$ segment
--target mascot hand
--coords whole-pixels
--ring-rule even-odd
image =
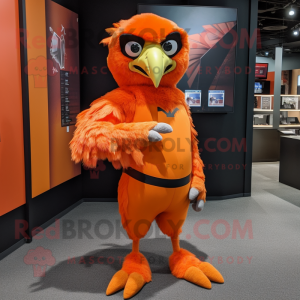
[[[193,202],[192,206],[195,211],[198,212],[202,211],[204,207],[204,201],[202,200],[196,200],[199,194],[199,192],[196,188],[192,187],[189,192],[189,199],[192,204]]]
[[[158,133],[171,133],[173,130],[171,126],[169,124],[165,123],[158,123],[153,129],[149,131],[149,133],[148,138],[150,142],[157,142],[162,140],[162,136]]]

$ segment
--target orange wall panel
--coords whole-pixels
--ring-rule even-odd
[[[268,72],[267,78],[266,80],[270,81],[270,94],[274,94],[274,80],[275,72]]]
[[[49,154],[49,130],[48,107],[47,69],[46,26],[45,5],[45,1],[26,0],[27,47],[28,61],[28,74],[29,96],[30,122],[31,150],[32,193],[32,198],[50,189],[50,177]]]
[[[22,98],[21,77],[19,27],[19,21],[18,0],[0,0],[0,40],[3,42],[0,48],[0,64],[1,68],[0,77],[0,216],[26,203],[25,192],[25,176],[24,155],[23,132]]]

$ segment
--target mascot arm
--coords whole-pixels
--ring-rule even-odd
[[[183,104],[185,107],[190,120],[191,134],[192,161],[192,169],[191,188],[189,194],[189,198],[191,202],[194,202],[193,205],[194,210],[199,211],[203,210],[203,205],[206,201],[205,175],[203,171],[204,165],[202,160],[200,157],[199,153],[197,136],[198,134],[194,127],[193,121],[191,115],[190,110],[184,99]]]
[[[206,199],[205,176],[203,172],[203,169],[204,165],[200,157],[198,147],[198,142],[196,138],[197,133],[193,127],[192,128],[192,172],[191,187],[189,193],[189,198],[192,204],[192,208],[197,212],[199,212],[203,210]]]
[[[196,137],[197,134],[194,128],[192,128],[192,173],[191,188],[195,188],[199,191],[199,195],[197,196],[197,200],[201,200],[206,201],[205,175],[203,171],[204,165],[202,160],[200,157],[198,147],[198,141]]]
[[[104,97],[97,100],[92,103],[90,108],[80,113],[77,117],[76,129],[73,138],[70,143],[70,147],[73,161],[77,163],[82,161],[84,165],[90,168],[95,168],[99,159],[103,160],[107,159],[112,162],[113,166],[117,169],[124,167],[128,167],[132,158],[138,165],[143,164],[143,153],[139,150],[148,145],[149,141],[148,137],[149,133],[157,124],[157,122],[148,122],[126,123],[126,115],[121,105],[106,99]]]

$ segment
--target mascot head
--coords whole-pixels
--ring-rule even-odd
[[[109,54],[107,60],[108,66],[114,78],[120,87],[128,85],[154,85],[156,88],[160,86],[167,87],[174,87],[184,74],[188,66],[189,56],[189,46],[187,33],[173,22],[169,20],[150,13],[136,15],[128,20],[122,20],[118,23],[113,24],[115,28],[109,28],[105,30],[112,36],[100,41],[109,47]]]

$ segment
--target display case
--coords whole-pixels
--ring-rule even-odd
[[[254,94],[254,104],[253,127],[255,129],[275,129],[276,127],[273,121],[274,107],[274,95],[266,95]],[[279,128],[290,128],[288,129],[300,128],[300,95],[291,95],[282,94],[280,97],[280,115]]]
[[[253,127],[256,129],[264,129],[273,128],[273,121],[274,99],[274,95],[267,95],[255,94],[254,97],[254,108],[253,123]]]
[[[280,100],[280,123],[279,127],[282,128],[300,128],[300,95],[281,95]]]

